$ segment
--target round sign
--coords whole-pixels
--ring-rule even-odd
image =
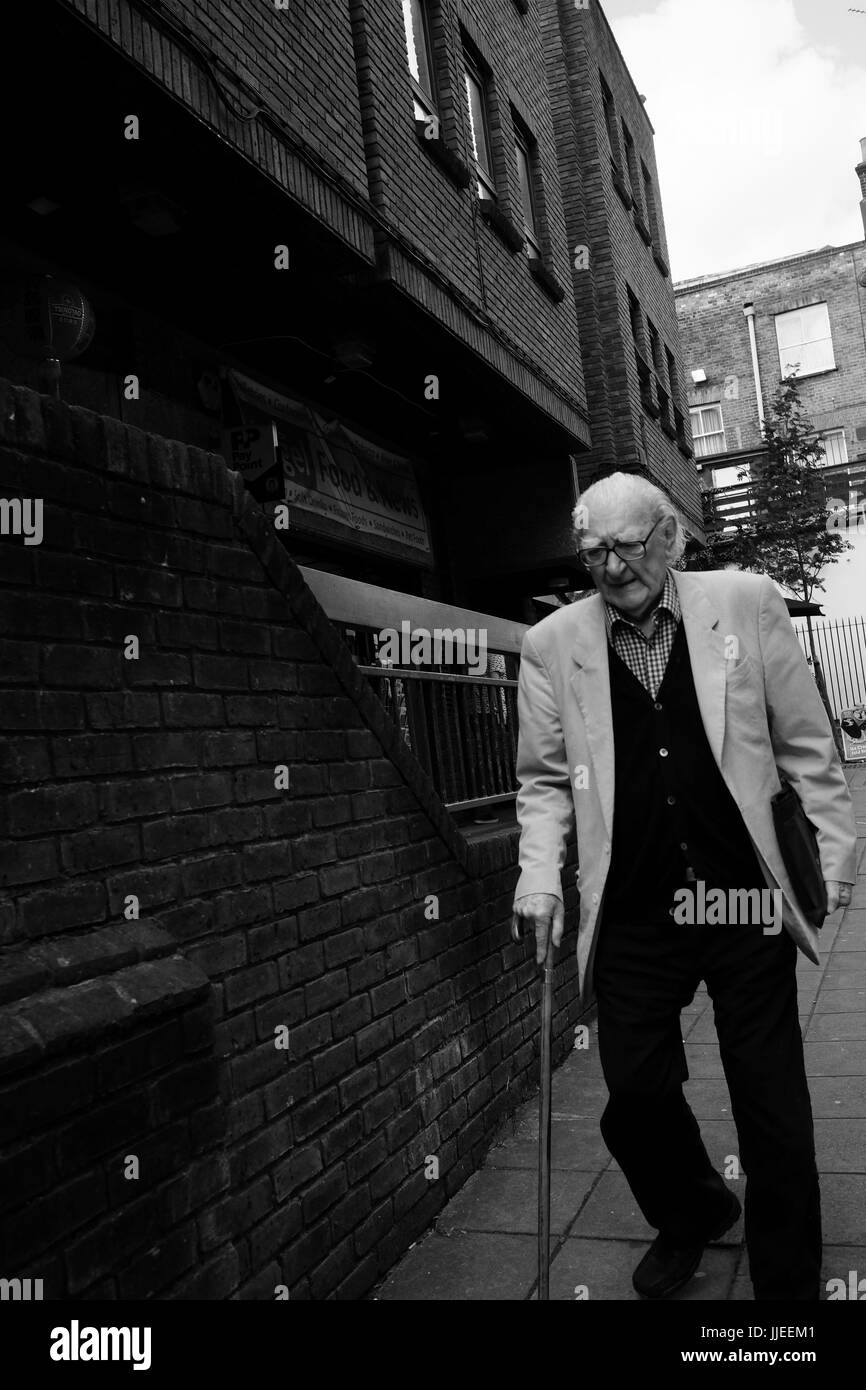
[[[0,301],[4,310],[2,317],[4,337],[13,349],[29,356],[54,359],[63,362],[81,356],[92,340],[95,329],[95,319],[88,300],[75,284],[48,275],[24,277],[9,281],[0,288]]]

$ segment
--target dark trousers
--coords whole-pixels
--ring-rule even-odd
[[[605,1143],[620,1165],[646,1221],[677,1245],[702,1242],[718,1224],[725,1207],[725,1184],[711,1164],[681,1085],[688,1077],[679,1013],[691,1001],[702,978],[713,1001],[715,1023],[738,1136],[740,1166],[747,1176],[744,1204],[745,1232],[755,1299],[819,1299],[822,1247],[819,1182],[815,1160],[813,1124],[798,1014],[795,967],[798,948],[783,927],[779,935],[764,935],[761,926],[691,926],[674,924],[669,917],[666,922],[601,923],[593,972],[597,997],[600,1061],[610,1097],[600,1124]]]

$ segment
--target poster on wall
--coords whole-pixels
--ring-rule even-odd
[[[843,740],[843,748],[845,759],[849,761],[866,761],[866,705],[857,705],[841,711],[840,723]]]
[[[350,528],[359,538],[366,537],[386,544],[394,542],[425,555],[431,554],[427,524],[413,471],[408,461],[364,440],[337,422],[327,422],[311,411],[314,429],[303,431],[278,424],[277,431],[285,478],[285,498],[290,505]]]
[[[223,453],[231,467],[242,474],[247,487],[256,499],[263,502],[279,500],[283,493],[284,483],[280,456],[278,450],[275,424],[269,420],[259,425],[246,425],[223,430]]]
[[[290,525],[335,538],[355,549],[395,552],[426,567],[433,563],[428,524],[411,461],[362,436],[338,420],[329,420],[304,404],[260,385],[232,368],[226,373],[235,395],[241,401],[251,422],[249,426],[226,431],[236,463],[254,494],[266,503],[287,502],[290,508]]]

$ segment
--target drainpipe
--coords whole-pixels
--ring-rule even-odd
[[[866,235],[866,136],[860,140],[861,160],[855,170],[860,180],[862,196],[860,206],[862,216],[864,225],[864,235]]]
[[[744,305],[743,312],[748,322],[752,362],[757,401],[758,416],[763,438],[763,429],[765,418],[757,350],[754,320],[755,312],[752,301]]]

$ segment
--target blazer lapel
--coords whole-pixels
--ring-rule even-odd
[[[725,728],[725,691],[729,656],[726,652],[727,638],[720,630],[720,618],[696,577],[679,571],[672,571],[680,602],[696,694],[708,740],[717,764],[721,768]]]
[[[612,837],[615,780],[613,728],[610,689],[607,634],[601,597],[597,594],[581,602],[581,629],[571,651],[576,668],[569,679],[583,717],[587,740],[592,760],[596,786],[608,835]],[[575,769],[569,769],[573,778]]]

